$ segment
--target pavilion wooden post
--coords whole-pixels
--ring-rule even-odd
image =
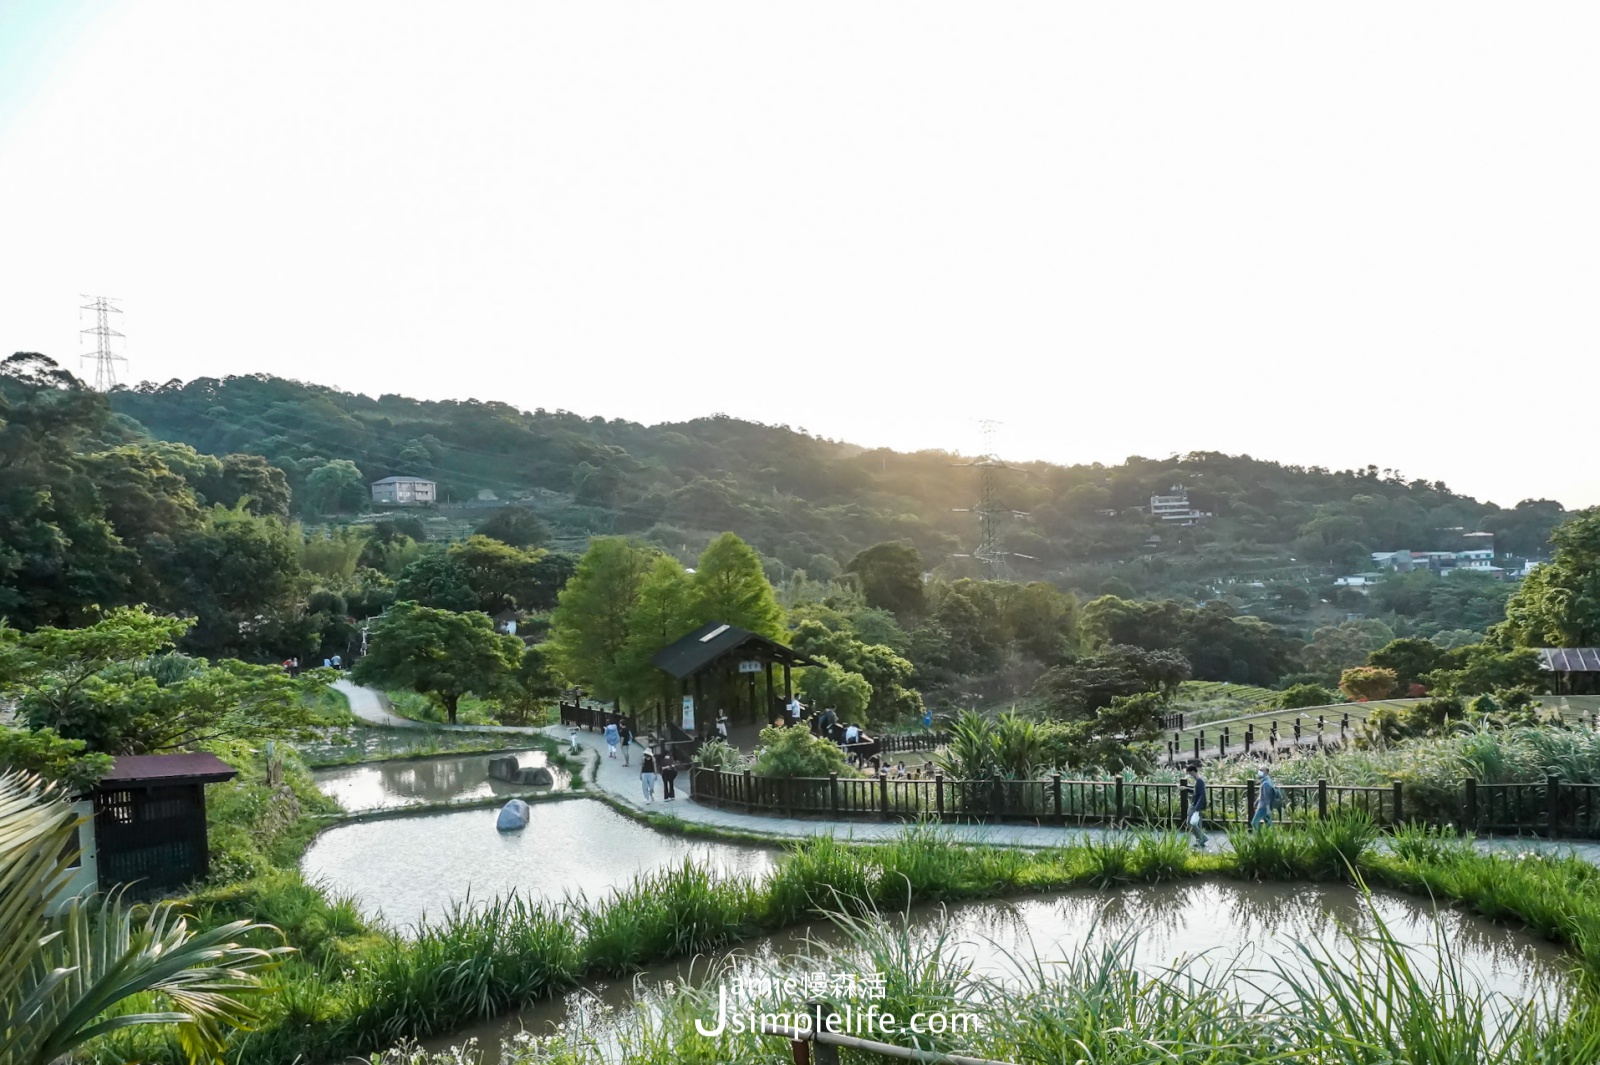
[[[783,667],[784,685],[784,700],[786,704],[793,699],[792,678],[792,674],[791,665],[786,662]]]
[[[704,731],[701,723],[703,714],[709,712],[704,705],[703,688],[701,674],[696,672],[693,679],[696,729],[697,734]]]
[[[759,714],[756,714],[757,706],[757,691],[756,676],[751,672],[748,676],[748,698],[752,715],[756,717],[757,722],[764,725],[770,718],[770,706]]]
[[[770,657],[765,663],[766,696],[768,711],[769,714],[775,701],[775,684],[773,670],[773,664]]]

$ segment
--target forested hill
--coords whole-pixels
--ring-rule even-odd
[[[362,507],[365,482],[398,473],[437,479],[442,499],[473,502],[486,490],[502,501],[524,501],[568,537],[608,531],[638,534],[679,552],[695,552],[716,532],[734,530],[781,565],[825,578],[862,548],[885,540],[909,540],[930,564],[960,572],[978,534],[971,508],[978,499],[978,474],[949,453],[872,450],[723,416],[650,426],[559,411],[524,411],[496,402],[429,402],[392,395],[371,398],[265,375],[140,385],[111,395],[113,409],[155,437],[187,443],[206,453],[258,453],[286,472],[299,514],[328,516]],[[1001,506],[1027,514],[1007,522],[1003,540],[1016,578],[1049,578],[1091,592],[1113,576],[1140,591],[1192,591],[1227,577],[1269,578],[1366,569],[1369,550],[1456,548],[1461,530],[1495,532],[1499,551],[1536,556],[1563,510],[1556,502],[1529,500],[1509,510],[1458,495],[1441,482],[1407,480],[1377,468],[1331,472],[1212,452],[1161,459],[1131,458],[1117,466],[1028,463],[998,474]],[[1186,485],[1193,508],[1215,514],[1190,528],[1165,525],[1145,513],[1151,495]]]

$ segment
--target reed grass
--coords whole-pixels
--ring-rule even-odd
[[[1354,879],[1459,903],[1571,947],[1574,959],[1573,1015],[1594,1016],[1600,997],[1600,871],[1577,859],[1475,852],[1458,837],[1405,829],[1390,848],[1374,847],[1371,822],[1335,816],[1313,825],[1235,834],[1233,854],[1193,853],[1181,835],[1122,832],[1042,851],[960,844],[934,825],[917,825],[901,839],[852,845],[825,836],[795,843],[766,879],[716,878],[708,867],[691,863],[658,872],[602,897],[535,903],[513,897],[457,907],[405,938],[366,924],[348,901],[330,897],[291,874],[196,897],[195,911],[209,922],[245,912],[277,921],[302,953],[286,966],[261,1028],[239,1040],[228,1060],[244,1065],[332,1062],[499,1014],[594,979],[621,977],[648,964],[710,951],[819,917],[862,929],[882,924],[881,911],[900,912],[912,904],[1167,880],[1211,874],[1275,880]],[[1037,1047],[1041,1055],[1013,1061],[1144,1060],[1254,1061],[1278,1058],[1257,1023],[1237,1011],[1203,1022],[1221,1002],[1219,989],[1183,979],[1136,997],[1137,988],[1105,957],[1081,959],[1080,971],[1102,974],[1103,1016],[1171,1027],[1176,1043],[1149,1045],[1144,1059],[1108,1024],[1082,1029],[1080,1053],[1063,1058],[1084,1012],[1048,1013],[1042,998],[1016,1014],[1029,1024],[1013,1028],[1016,1047]],[[657,1033],[640,1045],[641,1062],[680,1060],[649,1056],[686,1046],[684,1060],[775,1060],[780,1047],[742,1049],[684,1043]],[[96,1061],[181,1061],[176,1042],[121,1034],[96,1047]],[[901,951],[907,1000],[939,991],[936,980],[900,946],[879,943],[874,949]],[[1540,1020],[1517,1045],[1529,1050],[1550,1046],[1550,1022]],[[1088,1004],[1091,984],[1058,986],[1066,1002]],[[1199,1057],[1190,1057],[1177,1034],[1184,1025]],[[1366,1060],[1459,1060],[1384,1058],[1376,1050]]]
[[[878,1036],[885,1041],[926,1051],[963,1053],[1032,1065],[1130,1065],[1159,1062],[1248,1063],[1486,1065],[1592,1062],[1600,1052],[1600,1015],[1580,994],[1519,1001],[1478,986],[1463,968],[1441,927],[1428,948],[1406,947],[1369,905],[1373,931],[1339,950],[1326,943],[1306,943],[1265,970],[1249,968],[1241,958],[1182,958],[1161,968],[1139,960],[1137,934],[1087,938],[1065,956],[1026,950],[1008,979],[974,975],[946,930],[915,934],[904,914],[835,914],[844,941],[784,961],[778,975],[792,975],[802,987],[809,972],[878,972],[886,975],[883,997],[831,996],[833,1007],[873,1005],[904,1020],[918,1013],[967,1014],[977,1022],[972,1030],[936,1034],[903,1032]],[[733,1031],[709,1037],[694,1027],[717,1017],[717,987],[728,987],[740,961],[729,958],[700,985],[641,995],[628,1007],[590,1012],[549,1037],[511,1039],[502,1047],[502,1065],[770,1065],[789,1059],[783,1039]],[[453,1065],[462,1058],[403,1047],[371,1059],[373,1065]],[[752,1012],[784,1013],[803,1007],[796,997],[776,989],[739,1003]],[[880,1059],[844,1052],[851,1065]]]

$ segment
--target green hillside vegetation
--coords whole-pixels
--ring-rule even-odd
[[[929,565],[960,574],[977,533],[971,515],[954,512],[977,499],[976,474],[951,468],[958,457],[943,451],[906,454],[817,438],[800,430],[718,416],[656,426],[476,401],[425,402],[392,395],[371,398],[261,375],[142,385],[113,393],[110,399],[126,430],[188,444],[204,454],[258,454],[284,473],[298,515],[350,514],[364,509],[364,482],[400,473],[436,478],[442,499],[473,502],[482,491],[533,508],[570,547],[594,532],[639,535],[689,561],[716,535],[730,530],[758,549],[779,581],[800,568],[813,578],[834,577],[852,556],[877,543],[902,540],[914,545]],[[1536,556],[1564,510],[1551,501],[1527,501],[1511,509],[1476,502],[1438,483],[1376,468],[1330,472],[1211,452],[1162,459],[1132,458],[1117,466],[1023,463],[1002,482],[1003,505],[1030,514],[1004,531],[1006,548],[1035,560],[1013,559],[1021,579],[1049,579],[1087,595],[1105,591],[1179,594],[1202,600],[1224,592],[1292,617],[1314,607],[1324,570],[1365,571],[1368,551],[1453,547],[1452,529],[1493,531],[1500,551]],[[1192,505],[1216,516],[1191,527],[1167,526],[1136,509],[1177,483],[1188,487]],[[1421,610],[1409,599],[1391,609]]]

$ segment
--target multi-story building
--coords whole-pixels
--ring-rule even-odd
[[[1166,522],[1185,525],[1193,525],[1198,520],[1214,516],[1210,513],[1195,510],[1191,505],[1186,488],[1182,485],[1172,486],[1170,495],[1151,495],[1150,500],[1150,514]]]
[[[430,480],[408,476],[392,476],[371,483],[372,501],[377,505],[415,506],[430,505],[436,502],[436,483]]]

